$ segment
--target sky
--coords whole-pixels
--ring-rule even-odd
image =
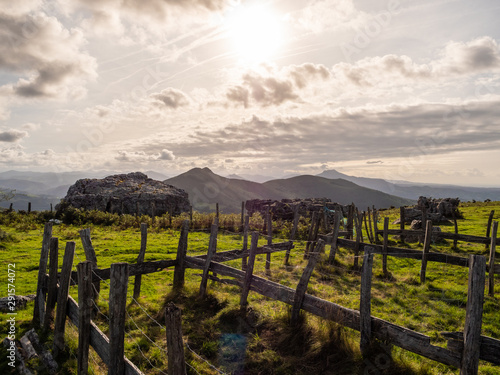
[[[208,167],[220,174],[283,176],[295,174],[316,174],[328,168],[352,175],[421,182],[500,187],[500,28],[498,24],[500,2],[493,0],[381,0],[286,0],[279,1],[191,0],[0,0],[0,170],[63,171],[158,171],[171,177],[195,167]]]

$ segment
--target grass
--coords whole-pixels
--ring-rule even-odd
[[[172,293],[172,270],[165,270],[143,276],[139,304],[132,301],[133,277],[129,282],[126,335],[126,355],[147,374],[159,374],[166,371],[165,332],[162,327],[164,306],[172,300],[183,310],[183,332],[187,345],[188,374],[218,374],[212,366],[228,374],[308,374],[312,372],[324,374],[357,374],[368,373],[399,374],[459,374],[457,370],[379,341],[371,357],[363,360],[358,349],[359,333],[305,313],[301,317],[301,323],[292,329],[289,325],[290,306],[252,292],[249,296],[249,310],[243,315],[239,310],[239,287],[209,282],[207,299],[197,299],[200,270],[186,270],[186,288],[179,294]],[[433,344],[446,347],[441,331],[463,331],[467,293],[467,268],[428,262],[427,281],[423,286],[419,282],[420,260],[389,257],[389,277],[382,274],[381,258],[375,256],[372,290],[372,315],[430,336]],[[16,262],[17,271],[16,294],[29,294],[35,291],[43,227],[42,223],[28,220],[28,224],[12,221],[0,227],[7,234],[2,243],[0,259],[5,270],[8,263]],[[326,263],[329,247],[315,269],[307,293],[353,309],[359,309],[360,274],[353,266],[353,253],[345,249],[339,249],[334,266]],[[105,268],[118,261],[135,263],[140,245],[140,227],[121,226],[115,223],[108,226],[91,225],[92,238],[100,268]],[[291,254],[290,266],[283,265],[283,253],[273,254],[270,274],[265,272],[265,256],[257,257],[254,274],[293,288],[296,287],[306,263],[302,256],[305,244],[299,241]],[[175,258],[179,233],[177,229],[165,228],[159,223],[150,222],[146,261]],[[459,233],[485,235],[489,211],[495,210],[494,220],[500,219],[500,202],[461,204],[460,209],[465,218],[458,221]],[[500,339],[500,297],[485,297],[482,334]],[[65,241],[77,241],[75,264],[85,259],[78,232],[84,225],[54,224],[53,234],[60,240],[60,264]],[[451,249],[452,240],[432,244],[431,250],[464,256],[471,253],[486,255],[489,251],[482,245],[460,242],[457,249]],[[229,217],[218,238],[218,251],[241,248],[242,237],[229,229],[238,219]],[[68,349],[61,360],[61,374],[76,374],[75,352],[77,344],[76,331],[70,327],[67,331]],[[206,229],[189,233],[188,256],[206,253],[209,235]],[[103,281],[96,324],[107,334],[108,298],[109,286]],[[19,334],[29,329],[33,308],[32,303],[17,316]],[[90,362],[92,374],[106,373],[106,368],[94,353]],[[481,363],[480,374],[500,374],[499,367]],[[393,221],[399,216],[399,209],[381,211],[381,223],[386,215]],[[391,245],[422,249],[418,243],[402,244],[391,240]],[[6,373],[5,351],[0,351],[0,371]],[[278,227],[285,239],[290,228],[282,222]],[[239,269],[242,262],[237,260],[225,263]],[[6,325],[1,325],[0,338],[6,337]],[[454,226],[444,225],[441,230],[453,232]],[[71,295],[77,300],[77,289],[71,286]],[[307,219],[303,224],[303,233],[307,234]],[[255,228],[262,224],[254,217]],[[500,284],[497,278],[496,290],[500,292]],[[6,272],[2,272],[0,277],[3,283]]]

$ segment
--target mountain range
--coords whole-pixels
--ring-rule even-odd
[[[402,181],[395,182],[382,179],[351,176],[332,170],[327,170],[317,175],[302,175],[279,179],[266,180],[260,176],[256,179],[264,182],[249,181],[250,176],[231,175],[225,178],[214,173],[208,168],[195,168],[170,179],[164,174],[152,171],[144,172],[151,178],[163,181],[187,191],[194,208],[199,211],[213,211],[217,202],[222,212],[239,212],[242,201],[253,199],[314,198],[329,198],[336,203],[347,204],[353,202],[361,208],[374,205],[379,208],[412,204],[421,196],[436,197],[459,197],[462,201],[479,200],[500,200],[500,188],[484,188],[431,184],[421,184]],[[65,196],[70,185],[82,178],[99,178],[118,173],[109,171],[91,173],[87,172],[76,172],[54,173],[8,171],[0,173],[0,189],[16,189],[16,197],[9,202],[0,202],[0,206],[7,207],[13,202],[15,209],[26,209],[29,201],[33,210],[45,210]]]

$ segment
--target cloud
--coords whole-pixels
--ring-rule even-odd
[[[10,142],[8,143],[16,142],[28,136],[28,133],[25,131],[21,131],[14,129],[8,129],[10,130],[0,131],[0,142]]]
[[[378,161],[367,161],[366,164],[383,164],[384,162],[380,160],[376,160]]]
[[[252,105],[257,105],[262,107],[273,106],[278,106],[290,101],[301,102],[300,92],[314,81],[329,79],[330,73],[326,66],[307,63],[300,65],[291,65],[283,69],[278,70],[268,67],[262,71],[248,71],[242,75],[242,81],[239,85],[235,85],[228,88],[226,92],[226,98],[231,102],[243,105],[246,109]]]
[[[84,84],[88,80],[96,77],[96,60],[82,50],[86,40],[78,29],[67,29],[55,18],[39,12],[18,14],[7,14],[0,11],[0,34],[2,38],[0,44],[0,68],[21,76],[17,83],[5,84],[3,88],[9,87],[11,92],[17,96],[31,98],[77,98],[83,96],[85,92]]]
[[[173,152],[169,150],[165,149],[163,149],[160,153],[159,157],[157,158],[160,160],[174,160],[175,158],[175,156]]]
[[[171,109],[177,109],[183,106],[189,105],[189,100],[187,96],[182,91],[172,88],[168,88],[163,90],[159,93],[152,94],[150,97],[153,101],[153,103],[161,107],[165,107]]]
[[[40,129],[40,124],[34,123],[27,123],[23,125],[22,124],[22,128],[27,131],[34,131]]]

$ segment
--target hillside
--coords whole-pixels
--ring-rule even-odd
[[[342,179],[350,181],[360,186],[366,187],[408,199],[417,200],[419,196],[424,196],[438,198],[457,197],[463,201],[467,201],[478,200],[483,201],[487,199],[495,201],[500,200],[500,188],[487,188],[447,185],[427,183],[425,184],[403,181],[393,182],[378,178],[371,178],[351,176],[342,173],[335,170],[326,170],[316,176],[332,179]]]
[[[361,207],[372,206],[385,207],[405,205],[415,203],[409,200],[401,198],[370,189],[358,186],[351,182],[339,179],[333,180],[315,176],[299,176],[286,179],[274,180],[262,184],[245,180],[225,178],[215,174],[208,168],[195,168],[183,174],[164,181],[167,183],[183,189],[188,192],[192,205],[196,210],[204,212],[214,210],[215,203],[219,203],[222,212],[239,212],[241,208],[241,202],[250,199],[270,199],[324,197],[342,204],[347,204],[352,202]]]
[[[286,179],[274,180],[266,182],[263,185],[279,192],[285,198],[306,198],[308,197],[329,198],[333,201],[343,204],[349,204],[353,202],[360,208],[370,207],[373,205],[380,208],[387,208],[393,206],[398,206],[414,204],[414,201],[388,194],[372,189],[356,185],[355,183],[341,179],[329,179],[317,176],[304,175]]]

